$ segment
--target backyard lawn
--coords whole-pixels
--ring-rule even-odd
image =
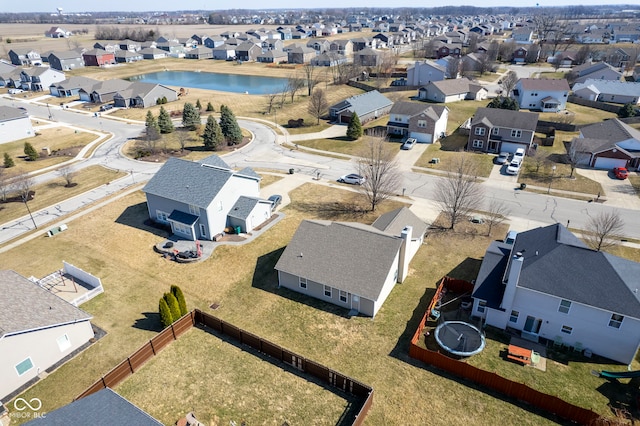
[[[478,153],[468,153],[464,151],[467,141],[467,136],[461,135],[458,131],[429,146],[414,165],[420,167],[438,170],[448,170],[452,163],[456,159],[464,155],[473,162],[477,170],[477,176],[482,177],[488,177],[492,169],[494,155]],[[438,158],[440,162],[436,163],[432,162],[433,158]]]

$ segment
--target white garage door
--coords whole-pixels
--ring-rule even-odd
[[[411,132],[409,137],[412,137],[416,139],[418,143],[431,143],[432,141],[432,135],[423,133],[415,132]]]
[[[501,145],[500,151],[502,152],[506,152],[513,153],[519,148],[525,148],[525,153],[526,151],[527,145],[525,144],[515,143],[503,142]]]
[[[611,169],[615,167],[626,167],[627,161],[628,160],[611,158],[601,157],[597,157],[594,167],[600,169]]]

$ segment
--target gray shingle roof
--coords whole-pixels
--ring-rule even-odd
[[[568,92],[570,88],[566,79],[549,79],[527,78],[522,78],[519,80],[524,91],[525,90],[530,90],[553,91],[564,91]]]
[[[262,177],[250,167],[246,167],[237,172],[237,174],[245,176],[253,177],[255,178],[262,179]]]
[[[0,337],[9,334],[81,321],[87,321],[91,319],[90,315],[13,271],[9,270],[0,270],[0,321]]]
[[[2,122],[25,118],[25,115],[23,111],[17,108],[6,106],[0,106],[0,122]]]
[[[485,123],[489,122],[492,127],[501,127],[515,129],[528,130],[535,131],[538,119],[538,113],[524,112],[501,109],[493,108],[478,108],[472,120],[471,125],[474,125],[481,121]]]
[[[582,128],[580,130],[583,137],[593,139],[603,139],[615,143],[630,139],[635,139],[640,141],[640,131],[637,130],[624,123],[616,118],[611,119],[589,125]]]
[[[306,278],[310,280],[372,300],[378,299],[386,278],[393,265],[401,245],[401,239],[384,233],[371,226],[354,223],[327,222],[304,220],[300,225],[275,266],[276,270]]]
[[[231,209],[228,214],[229,217],[244,220],[246,219],[257,204],[261,201],[259,198],[243,196],[240,196],[234,205]]]
[[[624,82],[616,80],[588,79],[581,83],[576,83],[573,88],[574,91],[580,90],[584,87],[593,86],[601,93],[611,95],[633,96],[638,97],[640,96],[640,82]]]
[[[429,84],[434,86],[445,95],[451,95],[472,92],[474,87],[479,85],[465,78],[466,79],[451,79],[436,81],[429,83]]]
[[[399,236],[404,228],[407,226],[412,226],[413,230],[412,237],[416,237],[425,233],[428,227],[428,225],[414,214],[408,207],[403,207],[383,214],[373,222],[372,226],[379,230],[390,234]]]
[[[79,425],[106,426],[127,426],[131,425],[142,426],[159,426],[163,424],[109,388],[105,388],[84,398],[75,401],[56,410],[47,413],[45,417],[39,417],[25,424],[32,426],[56,426]]]
[[[221,168],[231,169],[231,167],[219,156],[215,154],[209,156],[202,159],[198,160],[199,163]]]
[[[503,276],[506,269],[510,254],[511,246],[497,241],[493,241],[485,253],[473,290],[472,296],[478,299],[484,300],[490,308],[499,309],[504,293],[504,286],[502,283]]]
[[[379,109],[384,109],[393,105],[393,102],[376,90],[375,90],[348,98],[341,102],[331,107],[339,110],[340,111],[344,110],[345,108],[352,112],[356,112],[359,116],[363,116],[366,114]]]

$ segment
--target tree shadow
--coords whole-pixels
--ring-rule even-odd
[[[340,307],[331,303],[325,302],[310,296],[282,287],[278,287],[278,275],[274,268],[278,260],[284,251],[285,246],[258,257],[252,280],[252,287],[260,289],[267,292],[272,293],[298,303],[345,318],[349,318],[349,309]]]
[[[638,388],[640,385],[640,378],[634,378],[627,383],[623,382],[618,379],[608,379],[596,389],[609,400],[608,406],[610,407],[611,413],[616,418],[622,417],[634,421],[640,419],[640,407],[639,409],[640,400],[638,394]]]
[[[142,202],[128,207],[116,218],[116,223],[125,225],[137,229],[145,231],[164,238],[168,238],[171,234],[170,229],[168,226],[151,221],[148,215],[148,211],[146,202]]]
[[[162,324],[161,326],[160,316],[158,312],[144,312],[141,314],[145,317],[136,319],[132,327],[143,330],[158,332],[162,331]]]
[[[316,218],[324,220],[340,220],[345,221],[350,220],[359,219],[371,212],[357,202],[353,201],[349,202],[342,201],[328,202],[322,201],[320,202],[298,202],[295,208],[300,211],[312,213]]]

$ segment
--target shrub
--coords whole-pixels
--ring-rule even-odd
[[[206,109],[206,111],[210,112],[214,112],[215,110],[211,102],[208,102]]]
[[[176,298],[173,294],[169,292],[164,294],[164,298],[169,308],[171,314],[172,322],[173,322],[180,318],[181,317],[180,313],[180,309]]]
[[[347,137],[352,140],[356,140],[363,136],[363,129],[358,115],[354,111],[354,113],[349,123],[346,134]]]
[[[27,141],[24,145],[24,153],[28,158],[30,161],[34,161],[38,159],[38,154],[34,147],[28,142]]]
[[[167,327],[173,323],[173,320],[171,312],[164,297],[159,299],[159,308],[160,320],[163,328]]]
[[[4,167],[6,168],[10,168],[15,166],[15,162],[7,152],[5,152],[4,155]]]
[[[178,286],[174,285],[172,285],[170,289],[172,294],[174,295],[177,300],[179,307],[181,316],[183,316],[188,313],[186,302],[182,291]]]

